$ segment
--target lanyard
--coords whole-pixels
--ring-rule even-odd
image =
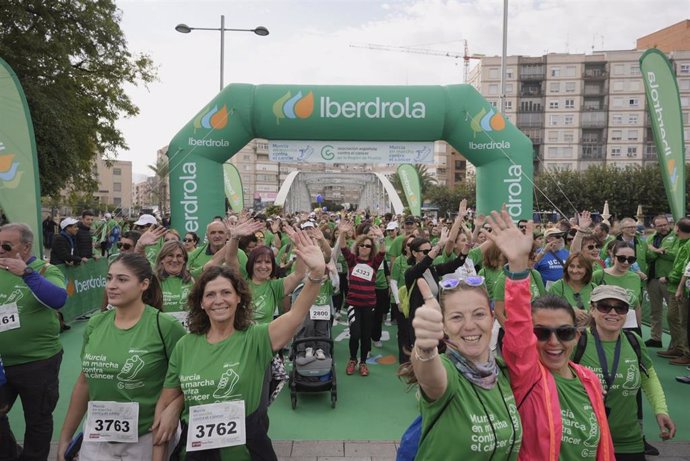
[[[611,372],[609,375],[607,359],[596,328],[592,328],[592,333],[594,337],[598,356],[605,382],[606,382],[606,390],[608,396],[608,391],[613,384],[618,366],[620,357],[621,345],[621,338],[619,334],[614,351],[614,357]]]

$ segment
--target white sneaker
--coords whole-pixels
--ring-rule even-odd
[[[382,341],[373,341],[373,345],[378,348],[382,348],[383,346],[383,345]]]
[[[315,355],[316,359],[321,360],[325,360],[326,358],[326,357],[322,349],[318,349],[315,351]]]
[[[313,352],[313,348],[311,347],[307,347],[305,350],[305,356],[306,358],[310,358],[314,356]]]

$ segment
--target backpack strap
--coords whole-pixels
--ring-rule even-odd
[[[167,346],[164,340],[160,324],[160,316],[161,312],[159,309],[156,316],[157,327],[157,331],[158,329],[159,336],[163,345],[163,350],[165,357],[167,363],[169,359],[167,351]]]
[[[623,332],[628,340],[635,353],[637,357],[639,369],[647,376],[649,376],[647,369],[642,363],[642,359],[641,346],[637,335],[632,331],[623,329]]]
[[[573,362],[579,364],[584,353],[586,348],[588,339],[586,333],[581,334],[575,349],[575,352],[572,359]]]

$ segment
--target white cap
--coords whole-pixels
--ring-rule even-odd
[[[142,214],[139,218],[133,225],[142,226],[154,224],[158,224],[156,219],[153,215],[147,214]]]
[[[388,223],[386,227],[386,230],[394,230],[398,228],[398,224],[396,221],[392,221]]]
[[[77,224],[79,222],[75,219],[70,217],[67,217],[60,222],[60,226],[61,230],[63,230],[67,227],[71,225]]]
[[[314,222],[310,220],[308,220],[301,224],[301,229],[312,228],[316,227],[315,226]]]
[[[111,219],[112,217],[111,213],[105,213],[104,216],[107,219]]]

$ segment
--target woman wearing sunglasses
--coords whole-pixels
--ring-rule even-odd
[[[194,232],[189,232],[185,234],[183,241],[185,249],[188,253],[194,251],[197,247],[199,240],[199,236]]]
[[[597,285],[613,285],[621,287],[628,291],[630,298],[630,310],[627,315],[626,321],[623,328],[635,330],[641,336],[641,331],[639,327],[641,319],[640,299],[642,287],[640,277],[629,269],[636,261],[635,250],[629,246],[626,242],[620,241],[614,241],[610,247],[613,262],[612,266],[605,269],[594,272],[591,280]]]
[[[567,258],[564,268],[564,274],[563,279],[557,281],[550,286],[546,293],[558,296],[567,300],[573,308],[577,319],[577,325],[584,328],[589,322],[589,317],[588,308],[591,294],[596,285],[592,283],[592,261],[582,253],[573,253]]]
[[[401,257],[396,258],[392,265],[390,285],[393,298],[395,303],[398,308],[392,310],[392,318],[396,320],[399,358],[399,363],[404,363],[409,361],[410,350],[409,345],[409,326],[406,319],[400,309],[401,305],[401,300],[399,294],[399,288],[405,286],[405,280],[404,275],[409,266],[408,260],[411,256],[410,247],[411,242],[417,237],[410,235],[403,242],[402,253]]]
[[[183,243],[178,240],[173,240],[165,243],[161,249],[157,257],[155,269],[156,274],[161,283],[161,287],[163,295],[163,300],[164,312],[176,318],[182,325],[186,325],[188,312],[187,305],[187,299],[191,289],[194,284],[194,280],[187,266],[188,260],[188,254]]]
[[[532,223],[528,222],[526,235],[517,228],[505,208],[500,213],[493,211],[490,220],[494,232],[487,235],[501,250],[507,258],[505,295],[507,316],[503,349],[503,356],[509,370],[511,383],[524,429],[524,434],[519,459],[546,461],[571,460],[610,461],[614,460],[614,451],[604,406],[601,385],[597,377],[591,370],[569,361],[579,336],[574,312],[569,303],[556,296],[547,295],[530,303],[529,256],[533,244]]]
[[[645,448],[642,430],[637,411],[637,395],[641,387],[652,406],[661,432],[660,437],[665,440],[672,438],[675,434],[675,426],[668,414],[664,393],[643,341],[633,332],[622,334],[623,328],[629,308],[629,297],[626,289],[614,285],[602,285],[594,289],[591,296],[591,309],[593,324],[590,330],[586,331],[579,342],[575,360],[597,373],[606,392],[604,401],[606,408],[617,461],[645,461]]]
[[[489,347],[493,321],[488,294],[482,276],[469,276],[460,280],[453,273],[440,280],[441,295],[438,302],[423,277],[417,283],[426,303],[419,307],[413,322],[416,338],[410,363],[403,365],[399,373],[410,384],[418,384],[421,391],[420,407],[422,418],[422,434],[415,460],[428,460],[465,459],[474,461],[502,460],[517,460],[523,434],[515,400],[505,367],[494,356]],[[468,443],[457,443],[459,434],[467,434]],[[445,353],[439,355],[439,340],[444,341]]]

